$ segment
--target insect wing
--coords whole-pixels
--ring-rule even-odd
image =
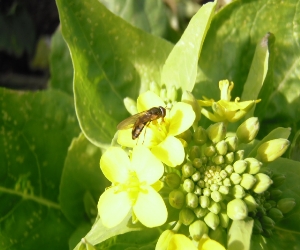
[[[117,127],[118,130],[127,129],[133,127],[134,124],[138,118],[146,114],[149,111],[145,111],[141,112],[127,118],[118,124]]]

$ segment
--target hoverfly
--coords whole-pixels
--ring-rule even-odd
[[[161,118],[163,119],[166,115],[166,109],[160,106],[158,107],[154,107],[150,109],[136,114],[130,117],[129,117],[118,124],[117,128],[118,130],[125,129],[132,127],[133,127],[132,132],[132,138],[134,141],[137,137],[138,138],[145,126],[149,125],[151,121],[157,120],[157,119]]]

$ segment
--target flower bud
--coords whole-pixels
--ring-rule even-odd
[[[204,150],[204,152],[205,156],[209,157],[213,157],[211,156],[215,155],[216,151],[215,147],[211,145],[211,146],[206,147]]]
[[[201,175],[199,171],[196,171],[191,177],[191,179],[195,182],[199,181],[201,177]]]
[[[195,144],[200,145],[202,145],[206,143],[208,138],[208,136],[205,129],[203,127],[199,126],[200,127],[197,127],[194,133],[194,140]]]
[[[277,204],[277,208],[284,214],[288,213],[289,212],[294,208],[296,204],[295,199],[291,198],[285,198],[280,200],[279,200]]]
[[[188,193],[186,196],[186,205],[191,208],[196,208],[198,205],[198,196],[196,194],[192,193]]]
[[[209,197],[210,197],[211,193],[211,190],[208,188],[204,188],[203,191],[203,195]]]
[[[167,97],[169,101],[173,102],[177,100],[177,90],[175,86],[173,85],[169,86],[168,85],[167,92]]]
[[[243,160],[238,160],[233,164],[234,172],[240,174],[244,173],[245,169],[246,171],[247,166],[247,162]]]
[[[189,232],[193,240],[198,241],[201,239],[204,234],[208,234],[209,229],[208,228],[206,224],[201,220],[195,220],[189,227]]]
[[[218,191],[222,194],[227,195],[229,193],[229,189],[228,186],[220,185],[222,186],[220,186]]]
[[[136,101],[135,101],[132,99],[128,97],[127,97],[123,100],[126,110],[132,115],[138,113],[137,108],[137,106]]]
[[[234,185],[232,189],[232,195],[236,198],[240,198],[240,199],[244,197],[246,195],[245,191],[243,187],[239,185]]]
[[[228,147],[226,142],[223,140],[221,141],[220,141],[216,144],[215,149],[216,147],[216,152],[220,155],[225,155],[227,152],[227,147]]]
[[[202,208],[206,208],[209,207],[210,203],[210,198],[207,196],[203,196],[205,195],[199,197],[199,203]]]
[[[257,117],[251,117],[242,123],[238,128],[236,132],[236,134],[239,140],[239,142],[243,143],[247,143],[253,140],[256,136],[259,130],[259,122]]]
[[[199,196],[202,194],[202,190],[197,184],[194,189],[194,195],[195,193],[198,197]]]
[[[270,162],[275,160],[284,154],[290,144],[290,142],[286,139],[281,138],[277,139],[274,139],[266,142],[261,145],[260,146],[257,150],[257,157],[255,157],[259,159],[263,162]]]
[[[241,220],[245,219],[248,215],[248,209],[246,203],[242,200],[237,198],[231,201],[227,204],[227,215],[228,215],[230,219],[235,220]]]
[[[262,216],[261,221],[261,222],[263,229],[273,229],[275,225],[275,223],[270,217],[266,216]]]
[[[192,137],[192,133],[190,129],[187,130],[176,136],[177,137],[182,138],[185,142],[189,143],[190,142]]]
[[[170,240],[173,236],[175,233],[171,230],[167,230],[163,232],[160,236],[157,242],[155,249],[158,250],[167,250],[169,245]]]
[[[235,155],[234,159],[235,157],[235,161],[242,160],[244,159],[244,150],[240,150],[236,151],[234,155]]]
[[[223,199],[222,194],[218,191],[214,191],[211,193],[211,197],[213,201],[218,202],[222,200]]]
[[[193,112],[194,110],[196,116],[195,119],[194,124],[197,124],[201,117],[201,108],[198,102],[195,98],[193,94],[191,92],[187,91],[183,91],[182,98],[182,102],[189,104],[193,108]]]
[[[238,144],[238,138],[235,136],[230,136],[226,138],[225,141],[227,144],[228,151],[233,152],[235,152],[237,150]]]
[[[165,181],[170,188],[174,189],[179,187],[181,182],[181,179],[178,174],[174,173],[176,172],[170,172],[172,173],[168,173],[165,177]]]
[[[262,226],[259,220],[258,219],[254,219],[253,232],[255,234],[261,234],[263,231]]]
[[[264,237],[269,238],[273,236],[273,229],[263,229],[263,232],[261,233]]]
[[[242,178],[238,173],[233,173],[230,175],[230,179],[233,184],[239,184]]]
[[[202,159],[198,158],[194,158],[192,163],[195,168],[200,169],[198,168],[202,167],[203,161],[202,163]]]
[[[247,190],[251,189],[253,187],[257,180],[256,179],[252,174],[248,174],[246,173],[242,175],[242,179],[240,183],[241,186]]]
[[[194,182],[190,179],[185,179],[183,183],[183,187],[184,191],[188,192],[187,193],[195,191],[194,190],[195,185]]]
[[[177,209],[181,209],[183,207],[185,200],[185,196],[183,192],[179,190],[172,190],[169,194],[169,202],[171,206]]]
[[[216,164],[216,165],[220,165],[224,163],[225,161],[223,156],[221,155],[217,155],[213,157],[212,162]]]
[[[284,183],[286,179],[285,175],[281,174],[275,174],[272,176],[272,180],[273,182],[272,187],[278,187]]]
[[[207,208],[198,207],[193,210],[197,218],[201,218],[203,217],[209,212]]]
[[[262,163],[255,158],[245,158],[247,159],[244,159],[246,163],[247,161],[247,167],[246,172],[250,174],[257,174],[260,170],[262,166]]]
[[[207,131],[208,136],[210,140],[214,143],[216,143],[224,139],[226,134],[226,127],[224,123],[222,122],[218,122],[220,123],[215,123],[209,126],[206,131]]]
[[[192,176],[192,175],[195,171],[194,167],[192,166],[191,162],[186,162],[182,167],[182,176],[186,178]]]
[[[226,211],[221,211],[219,214],[220,224],[223,228],[227,228],[229,224],[229,218]]]
[[[199,180],[197,183],[197,185],[201,188],[205,188],[205,184],[204,180]]]
[[[283,215],[281,211],[277,208],[270,208],[272,209],[268,210],[267,215],[276,222],[283,218]]]
[[[150,91],[151,91],[158,95],[160,95],[160,87],[155,81],[151,81],[153,82],[150,82],[150,87],[149,85]]]
[[[231,182],[229,178],[225,178],[223,181],[223,185],[227,187],[230,187],[231,186]]]
[[[232,164],[234,161],[234,153],[232,152],[230,152],[226,154],[225,157],[225,163],[228,164]]]
[[[246,195],[243,199],[246,204],[248,208],[248,212],[254,212],[258,206],[257,202],[256,201],[252,195],[248,194],[246,194]]]
[[[190,150],[189,155],[190,159],[192,160],[196,158],[200,158],[201,152],[199,146],[192,146]]]
[[[191,209],[187,208],[183,208],[180,212],[179,214],[179,218],[180,222],[183,222],[181,223],[187,226],[191,224],[194,220],[195,219],[195,215]]]
[[[233,173],[234,170],[232,165],[227,165],[224,170],[229,174],[229,175]]]
[[[211,185],[209,188],[211,191],[217,191],[219,189],[219,185],[214,183],[212,184]]]
[[[211,212],[209,212],[204,218],[204,220],[207,226],[208,226],[214,230],[218,227],[219,223],[220,223],[219,216]]]
[[[268,189],[273,182],[272,182],[271,178],[267,175],[263,173],[259,173],[255,175],[255,177],[257,180],[257,182],[253,188],[253,191],[258,194],[262,193]]]
[[[270,191],[270,195],[271,199],[276,200],[278,200],[281,196],[283,192],[281,190],[277,189],[273,189]]]
[[[219,203],[214,201],[212,201],[211,203],[210,201],[210,206],[208,208],[209,211],[215,214],[217,214],[221,211],[221,207]]]

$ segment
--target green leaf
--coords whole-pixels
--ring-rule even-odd
[[[199,55],[201,51],[203,42],[205,38],[208,29],[209,29],[212,18],[214,13],[216,2],[212,3],[208,3],[202,6],[198,12],[194,15],[185,31],[182,36],[173,49],[170,54],[164,65],[161,77],[161,84],[164,84],[168,86],[175,86],[177,89],[182,88],[182,90],[192,91],[196,80],[197,71]]]
[[[51,74],[50,85],[52,88],[59,89],[73,96],[73,68],[70,53],[66,43],[62,36],[60,26],[54,34],[51,39],[51,43],[50,66],[50,70]]]
[[[2,218],[0,223],[1,229],[0,243],[2,249],[66,249],[68,245],[68,239],[73,229],[62,213],[58,202],[59,186],[62,170],[68,147],[73,137],[80,132],[76,119],[72,98],[62,92],[54,90],[30,93],[13,91],[0,88],[0,108],[1,112],[0,121],[1,126],[0,157],[1,161],[0,176],[1,181],[0,188],[1,201],[0,212]]]
[[[98,200],[101,194],[111,183],[105,178],[100,169],[99,164],[101,153],[100,149],[92,144],[81,134],[79,137],[73,140],[71,146],[69,147],[68,154],[66,158],[60,186],[60,194],[59,198],[63,212],[70,222],[75,226],[82,223],[90,222],[96,218],[98,212],[97,207]]]
[[[127,23],[107,10],[103,5],[96,0],[80,1],[57,0],[62,28],[62,32],[71,52],[74,69],[75,73],[74,78],[74,84],[75,104],[78,118],[83,132],[88,139],[94,144],[104,148],[108,146],[116,130],[116,125],[128,115],[123,105],[123,99],[128,96],[136,100],[139,93],[148,90],[151,82],[160,82],[160,76],[161,68],[171,49],[172,45],[158,38],[152,36],[131,26]]]
[[[250,241],[252,233],[253,224],[253,220],[249,218],[244,220],[238,221],[233,221],[229,230],[228,235],[228,241],[227,246],[228,244],[228,250],[246,250],[250,249]]]

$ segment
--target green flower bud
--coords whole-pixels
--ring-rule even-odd
[[[171,206],[177,209],[181,209],[183,207],[185,200],[185,196],[183,192],[179,190],[172,190],[169,194],[169,202]]]
[[[230,152],[226,154],[225,157],[225,163],[228,164],[232,164],[234,161],[234,153],[232,152]]]
[[[227,165],[224,170],[229,174],[229,175],[233,173],[234,169],[232,165]]]
[[[238,173],[233,173],[230,175],[230,179],[233,184],[239,184],[242,178]]]
[[[228,174],[224,169],[220,171],[220,176],[223,180],[224,179],[228,176]]]
[[[208,234],[209,229],[208,228],[206,224],[201,220],[195,220],[189,227],[189,232],[193,240],[198,241],[201,239],[204,234]]]
[[[223,141],[219,141],[216,145],[215,148],[216,146],[216,152],[220,155],[225,155],[227,153],[227,149],[228,147],[226,142],[224,141],[226,140],[221,140]]]
[[[263,229],[273,229],[275,225],[275,223],[271,218],[267,216],[263,216],[261,219],[261,222]]]
[[[201,177],[201,175],[199,171],[196,171],[191,177],[191,179],[195,182],[199,181]]]
[[[165,88],[161,88],[160,91],[159,95],[164,102],[168,102],[167,94],[167,90]]]
[[[238,128],[236,132],[236,134],[239,140],[239,142],[244,143],[248,143],[254,139],[255,139],[256,136],[259,130],[259,122],[257,117],[251,117],[242,123]]]
[[[242,179],[240,183],[241,186],[247,190],[251,189],[253,187],[257,180],[256,179],[252,174],[246,174],[248,173],[242,175]]]
[[[263,205],[266,210],[268,210],[272,207],[270,203],[266,202],[263,204]]]
[[[167,230],[163,232],[160,236],[157,242],[156,247],[155,249],[164,250],[168,249],[169,243],[171,239],[174,235],[175,234],[174,231],[171,230]]]
[[[273,229],[263,229],[263,232],[261,233],[264,237],[268,238],[272,237],[273,233]]]
[[[197,184],[194,189],[194,195],[195,193],[198,197],[199,196],[202,194],[202,190]]]
[[[208,208],[209,211],[215,214],[217,214],[221,211],[221,207],[219,203],[214,201],[212,201],[211,200],[210,205]]]
[[[152,81],[151,83],[150,81],[150,87],[149,85],[150,91],[151,91],[158,95],[160,95],[160,87],[156,82]]]
[[[260,204],[257,208],[257,215],[260,217],[264,215],[266,215],[266,209],[261,205]]]
[[[203,196],[205,195],[199,197],[199,203],[202,208],[206,208],[209,207],[210,203],[210,198],[207,196]]]
[[[262,193],[268,189],[273,182],[272,182],[271,178],[267,175],[263,173],[259,173],[255,175],[255,177],[257,180],[257,182],[253,188],[253,191],[258,194]]]
[[[194,123],[195,124],[197,124],[201,117],[201,108],[198,102],[195,98],[191,92],[187,91],[183,91],[182,98],[182,102],[184,102],[191,105],[195,113],[196,117]]]
[[[253,232],[255,234],[261,234],[263,231],[262,226],[259,220],[258,219],[254,219]]]
[[[172,103],[173,102],[177,100],[177,90],[175,86],[173,85],[172,85],[168,87],[167,91],[167,95],[168,101],[169,99]]]
[[[189,179],[185,179],[183,183],[183,187],[184,191],[188,192],[186,193],[193,192],[194,190],[195,185],[193,181]]]
[[[209,212],[207,208],[198,207],[193,210],[197,218],[201,218],[203,217]]]
[[[222,194],[227,195],[229,193],[229,189],[228,186],[220,185],[222,186],[220,186],[218,191]]]
[[[224,157],[221,155],[217,155],[213,157],[212,162],[213,162],[217,165],[220,165],[224,163],[225,161]]]
[[[235,160],[236,161],[245,159],[244,158],[244,150],[239,150],[235,152],[235,158],[234,156]]]
[[[248,212],[254,212],[258,206],[257,202],[256,201],[252,195],[248,194],[246,194],[246,195],[243,199],[246,204],[248,208]]]
[[[137,106],[136,101],[135,101],[132,99],[128,97],[126,97],[123,101],[126,109],[129,113],[133,115],[134,114],[138,113],[137,108]]]
[[[206,131],[207,131],[208,136],[210,140],[214,143],[216,143],[224,139],[226,134],[226,127],[224,123],[222,122],[218,122],[220,123],[215,123],[209,126]]]
[[[191,162],[186,162],[182,167],[182,176],[186,178],[192,176],[192,175],[195,171],[194,167],[192,166]]]
[[[203,155],[205,156],[201,156],[202,164],[206,164],[208,161],[208,160],[207,156]]]
[[[289,212],[294,208],[296,204],[295,199],[291,198],[285,198],[280,200],[279,200],[277,204],[277,208],[284,214],[288,213]]]
[[[222,194],[218,191],[214,191],[211,193],[211,197],[213,201],[218,202],[222,200],[223,199]]]
[[[193,166],[198,169],[201,167],[202,167],[203,161],[202,163],[202,159],[198,158],[194,158],[193,161]]]
[[[247,158],[243,160],[246,162],[247,162],[247,167],[246,172],[250,174],[257,174],[260,170],[262,166],[262,163],[255,158]]]
[[[213,191],[217,191],[219,189],[219,185],[214,183],[210,186],[210,190]]]
[[[181,138],[188,143],[190,142],[192,137],[192,133],[190,129],[187,130],[176,136],[177,137]]]
[[[247,162],[243,160],[239,160],[235,162],[234,162],[233,166],[234,170],[234,172],[240,174],[244,173],[247,167]]]
[[[200,188],[204,188],[205,187],[205,183],[204,180],[199,180],[197,183],[197,184]]]
[[[257,150],[257,154],[256,158],[260,159],[263,162],[269,162],[273,161],[283,155],[287,149],[290,144],[290,143],[287,139],[279,138],[281,139],[276,139],[268,141],[262,144]]]
[[[188,193],[186,196],[186,205],[191,208],[196,208],[198,205],[198,196],[196,194],[192,193]]]
[[[272,187],[278,187],[284,183],[286,179],[285,175],[281,174],[275,174],[272,176],[272,180],[273,182]]]
[[[237,198],[231,201],[227,204],[227,215],[228,215],[230,219],[235,220],[241,220],[245,219],[248,215],[248,209],[246,203],[242,200]]]
[[[181,223],[187,226],[191,224],[193,222],[195,218],[195,214],[194,213],[191,209],[188,208],[184,208],[180,211],[179,215],[179,219]]]
[[[216,151],[215,147],[211,145],[211,146],[206,147],[204,150],[204,152],[205,156],[209,157],[213,157],[211,156],[215,155]]]
[[[205,130],[205,129],[200,126],[198,127],[197,127],[194,133],[194,140],[195,144],[200,145],[202,145],[206,143],[208,138],[208,136]]]
[[[276,200],[278,200],[281,196],[283,192],[281,190],[277,189],[274,189],[270,190],[270,195],[271,199]]]
[[[240,198],[240,199],[244,197],[246,195],[245,191],[243,187],[239,185],[234,185],[232,189],[232,195],[236,198]]]
[[[226,144],[227,142],[228,151],[235,152],[237,150],[238,144],[238,138],[235,136],[229,136],[231,137],[227,137],[225,140]]]
[[[214,231],[218,226],[220,222],[219,217],[219,216],[211,212],[209,212],[204,218],[204,220],[207,226],[213,229]]]
[[[283,218],[283,214],[282,214],[281,210],[280,210],[277,208],[273,208],[275,207],[271,208],[272,209],[268,210],[267,215],[276,222],[282,219]]]
[[[209,197],[210,197],[211,193],[211,190],[208,188],[204,188],[203,191],[203,195]]]
[[[181,183],[181,179],[179,175],[174,172],[170,172],[172,173],[168,173],[165,177],[165,181],[170,188],[174,189],[179,187]]]
[[[190,159],[192,160],[196,158],[200,158],[201,152],[199,146],[192,146],[190,150],[189,155]]]
[[[229,218],[226,211],[221,211],[219,214],[220,224],[223,228],[227,228],[229,224]]]
[[[229,178],[225,178],[223,181],[223,185],[227,187],[230,187],[231,186],[231,182]]]
[[[275,207],[276,207],[277,203],[276,201],[272,200],[268,200],[269,205],[270,204],[272,208]]]

